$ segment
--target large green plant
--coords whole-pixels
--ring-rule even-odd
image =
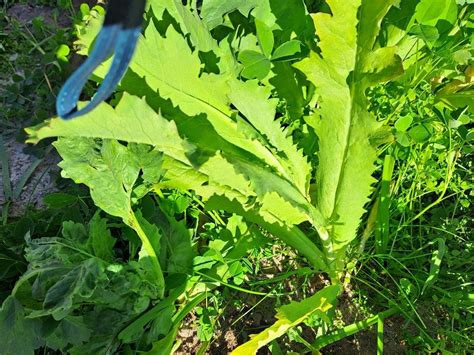
[[[354,240],[372,188],[378,138],[381,126],[369,111],[365,92],[369,87],[403,73],[402,65],[394,47],[380,48],[377,41],[382,20],[396,0],[327,0],[331,13],[309,14],[302,1],[225,2],[210,0],[203,2],[202,12],[173,0],[161,1],[151,1],[147,26],[127,75],[121,83],[120,92],[113,104],[104,104],[90,114],[69,122],[55,118],[28,130],[31,143],[50,137],[59,137],[55,145],[63,160],[63,175],[90,187],[92,196],[97,205],[136,230],[141,239],[159,288],[164,290],[162,267],[157,257],[160,246],[145,229],[134,211],[134,203],[147,193],[169,188],[191,190],[204,201],[208,210],[221,210],[240,215],[297,250],[318,270],[329,274],[335,286],[321,295],[314,296],[312,306],[294,305],[288,309],[299,317],[279,321],[292,326],[305,319],[309,309],[329,310],[325,303],[334,304],[341,275],[345,268],[347,246]],[[86,48],[90,46],[96,29],[97,16],[77,43]],[[233,10],[252,17],[241,26],[234,25],[237,12],[227,16]],[[267,335],[251,346],[253,351],[272,340]],[[95,73],[99,81],[106,71],[104,66]]]
[[[61,155],[68,155],[67,137],[103,138],[150,145],[164,154],[163,165],[166,172],[158,185],[191,189],[208,202],[210,207],[242,213],[296,248],[312,262],[325,271],[338,269],[333,261],[354,237],[370,193],[376,148],[370,142],[380,126],[368,112],[365,91],[369,86],[401,74],[401,62],[395,53],[395,48],[377,48],[376,41],[381,21],[393,2],[381,1],[369,3],[355,1],[343,4],[329,2],[333,15],[323,13],[314,15],[319,50],[295,65],[315,84],[319,106],[307,120],[319,136],[319,166],[313,170],[302,152],[275,117],[278,100],[272,97],[272,87],[255,80],[242,81],[239,76],[240,70],[231,46],[225,41],[217,43],[197,16],[181,5],[171,2],[167,8],[174,12],[181,31],[189,34],[194,50],[183,35],[172,26],[162,29],[163,37],[156,28],[154,22],[150,22],[131,66],[134,80],[124,80],[123,89],[132,93],[146,90],[146,100],[125,93],[116,108],[105,105],[82,119],[66,122],[54,119],[30,131],[32,141],[54,136],[64,137],[56,145]],[[301,234],[296,226],[308,221],[320,234],[324,252],[315,250],[317,245]],[[218,73],[203,72],[201,54],[211,51],[217,56]],[[79,169],[72,177],[79,182],[90,184]],[[160,113],[149,106],[158,107],[160,99],[169,99]],[[62,163],[65,175],[71,175],[73,167],[69,167],[67,159]],[[314,173],[316,179],[314,195],[310,193],[310,181]]]

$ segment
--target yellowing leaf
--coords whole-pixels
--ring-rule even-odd
[[[290,329],[296,326],[315,313],[317,313],[324,319],[326,319],[326,313],[335,306],[336,298],[341,289],[340,285],[333,285],[325,288],[318,292],[314,295],[300,302],[293,302],[278,309],[278,312],[276,316],[277,320],[274,324],[259,334],[251,336],[251,340],[235,349],[231,354],[234,355],[245,355],[256,354],[257,350],[286,333]]]

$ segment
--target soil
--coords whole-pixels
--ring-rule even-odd
[[[237,308],[231,305],[224,306],[223,316],[218,319],[218,324],[213,341],[208,344],[202,344],[197,336],[198,318],[192,312],[184,321],[179,336],[181,345],[176,354],[183,355],[200,353],[203,346],[206,354],[215,355],[228,354],[241,344],[249,340],[249,334],[258,333],[270,326],[276,321],[275,314],[276,298],[267,298],[260,303],[261,296],[256,296],[245,293],[232,294],[232,299],[239,299],[244,306]],[[321,354],[371,355],[377,353],[377,333],[376,324],[370,328],[343,339],[322,349]],[[292,294],[286,299],[280,299],[280,303],[287,304],[293,299],[303,299],[315,293],[331,283],[323,274],[315,274],[311,279],[304,282],[302,277],[294,276],[287,278],[283,283],[284,291]],[[401,316],[396,315],[384,320],[384,354],[391,355],[405,354],[407,349],[402,338],[402,325],[404,321]],[[358,306],[357,299],[350,288],[346,288],[344,293],[340,296],[336,321],[348,325],[365,319],[371,316],[362,311],[363,307]],[[279,246],[275,245],[274,255],[278,257],[271,259],[267,259],[260,263],[263,276],[270,279],[276,276],[291,264],[291,260],[295,260],[295,255],[283,255],[279,250]],[[306,348],[302,345],[295,342],[290,342],[287,336],[277,339],[282,349],[290,349],[295,353],[304,354]],[[301,336],[311,344],[316,338],[315,329],[302,324],[301,329]],[[258,351],[259,355],[272,353],[266,347]],[[308,285],[303,289],[296,289],[294,285],[304,285]]]
[[[369,355],[377,353],[377,332],[376,325],[375,325],[363,331],[362,331],[333,344],[327,346],[321,350],[321,354],[346,354]],[[404,319],[397,315],[384,320],[384,354],[391,355],[406,354],[406,349],[401,336],[401,325]],[[360,321],[366,318],[357,307],[355,301],[350,294],[346,293],[340,297],[340,303],[338,307],[343,317],[342,321],[347,325]]]
[[[55,151],[51,150],[43,159],[27,181],[18,198],[9,205],[8,212],[9,217],[18,217],[22,215],[28,207],[40,208],[44,207],[43,202],[43,197],[47,194],[57,191],[55,181],[59,172],[58,164],[60,159]],[[7,15],[16,20],[22,25],[29,26],[34,18],[41,17],[47,24],[61,28],[66,28],[72,25],[71,17],[64,11],[59,12],[59,16],[56,17],[57,13],[53,7],[43,6],[37,6],[26,4],[15,4],[7,9]],[[19,182],[25,173],[38,158],[25,152],[27,145],[10,137],[4,144],[9,163],[10,177],[4,177],[2,170],[0,184],[3,185],[3,178],[9,178],[13,189],[17,186]],[[73,0],[74,8],[78,9],[81,3],[87,3],[91,6],[96,4],[97,0]],[[0,188],[0,206],[3,208],[6,203],[3,188]],[[22,127],[18,127],[18,131],[22,131]],[[51,108],[51,112],[54,112],[54,108]],[[0,85],[7,84],[0,82]]]
[[[53,7],[43,6],[38,6],[26,4],[15,4],[8,9],[8,15],[21,23],[25,25],[31,23],[32,20],[37,17],[42,17],[45,22],[50,25],[57,25],[62,28],[71,26],[72,22],[70,18],[66,12],[61,12],[57,18],[54,17],[55,13]],[[73,5],[75,9],[78,9],[81,3],[87,3],[92,6],[98,2],[95,0],[73,0]]]
[[[29,24],[35,18],[39,17],[43,18],[44,22],[51,26],[56,24],[60,27],[65,27],[70,26],[71,22],[68,16],[59,16],[56,22],[53,16],[53,8],[48,7],[44,6],[36,6],[25,4],[16,4],[8,9],[8,15],[24,25]]]
[[[59,169],[57,166],[60,160],[59,156],[52,150],[41,161],[21,191],[19,198],[15,199],[10,205],[8,211],[9,217],[18,217],[22,215],[28,207],[43,208],[43,197],[47,194],[57,191],[55,180],[58,174]],[[14,190],[17,186],[27,170],[39,159],[24,152],[26,145],[13,139],[9,139],[4,144],[9,162],[10,177],[9,179]],[[3,187],[0,190],[0,207],[6,203],[3,191]],[[2,170],[1,176],[3,180],[3,171]]]
[[[184,320],[182,328],[179,333],[179,339],[181,345],[175,354],[180,355],[197,354],[202,346],[208,346],[205,354],[216,355],[228,354],[241,344],[248,340],[247,330],[251,333],[257,333],[269,326],[277,319],[273,318],[275,313],[272,302],[267,302],[252,311],[251,315],[245,321],[232,324],[247,310],[226,310],[226,318],[221,323],[221,329],[216,331],[215,340],[209,344],[202,344],[197,335],[197,318],[193,313]],[[377,353],[377,336],[376,325],[366,330],[343,339],[320,350],[322,354],[372,355]],[[384,354],[391,355],[405,354],[407,349],[401,337],[401,325],[404,319],[399,316],[393,316],[384,321]],[[349,324],[363,319],[353,305],[353,301],[347,300],[340,304],[339,309],[344,316],[344,320],[351,321],[344,324]],[[308,327],[303,327],[303,337],[310,342],[314,340],[314,331]],[[299,353],[304,353],[304,348],[293,342],[294,347],[292,351]],[[272,354],[269,350],[265,348],[260,350],[258,354]],[[288,340],[286,336],[278,340],[287,343]]]

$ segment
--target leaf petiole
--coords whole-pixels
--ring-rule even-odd
[[[164,298],[165,283],[164,276],[155,250],[152,244],[147,236],[145,232],[140,225],[133,211],[130,211],[129,218],[129,226],[133,228],[139,237],[153,265],[153,270],[159,291],[159,298]]]

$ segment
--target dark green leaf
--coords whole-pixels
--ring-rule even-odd
[[[44,300],[43,307],[50,312],[55,319],[58,320],[65,318],[71,311],[75,297],[80,297],[87,298],[91,296],[95,289],[99,280],[99,277],[102,271],[97,259],[89,259],[82,264],[69,271],[66,275],[51,287],[47,292]]]
[[[78,201],[78,197],[76,196],[65,193],[54,193],[46,195],[43,199],[43,201],[48,208],[56,209],[60,209],[68,207],[72,205]]]
[[[23,308],[19,301],[14,297],[10,295],[4,302],[0,311],[0,351],[2,355],[34,355],[34,350],[42,345],[42,340],[38,337],[40,324],[37,320],[29,319],[25,319],[25,313]]]
[[[436,27],[425,25],[415,25],[410,29],[409,34],[413,35],[421,39],[426,42],[435,42],[439,37],[439,33]]]
[[[47,346],[53,349],[58,350],[66,348],[67,345],[71,344],[77,346],[82,344],[89,340],[91,335],[91,330],[87,328],[86,324],[84,322],[83,317],[69,316],[61,321],[52,334],[47,337]]]

